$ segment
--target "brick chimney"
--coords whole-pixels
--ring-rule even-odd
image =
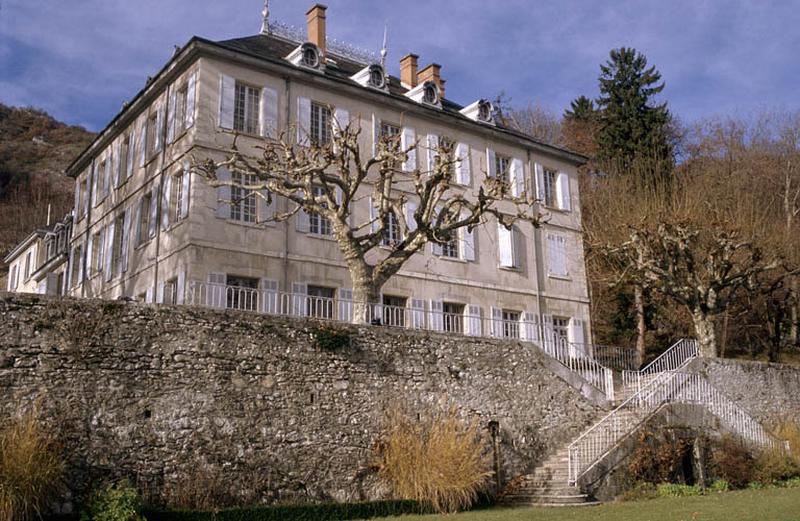
[[[320,4],[315,4],[306,12],[307,20],[307,40],[317,46],[320,50],[321,55],[325,57],[326,51],[326,12],[327,6]]]
[[[421,84],[430,81],[434,82],[438,87],[440,92],[440,96],[444,99],[445,91],[445,80],[441,78],[441,65],[433,63],[420,70],[418,76],[418,82]]]
[[[415,88],[418,84],[418,56],[414,54],[409,54],[400,59],[401,82],[409,88]]]

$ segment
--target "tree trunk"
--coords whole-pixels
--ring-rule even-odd
[[[698,310],[694,310],[692,314],[693,322],[699,346],[699,353],[701,357],[714,358],[718,357],[718,349],[716,337],[715,324],[713,317]]]
[[[643,288],[639,285],[635,285],[634,290],[634,303],[635,307],[637,331],[636,346],[635,346],[638,358],[638,362],[640,365],[645,361],[646,349],[645,339],[646,331],[644,293]]]
[[[381,320],[380,293],[380,287],[375,284],[370,280],[361,279],[357,280],[353,276],[353,307],[352,322],[355,324],[360,324],[379,323],[376,321]]]
[[[790,345],[795,346],[800,346],[800,341],[798,329],[799,324],[798,323],[799,316],[798,309],[800,306],[800,295],[798,289],[798,276],[792,276],[790,286],[790,328],[789,335]]]

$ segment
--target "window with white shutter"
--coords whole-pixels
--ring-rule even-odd
[[[414,171],[417,167],[417,149],[407,150],[416,144],[416,138],[415,129],[408,127],[403,127],[401,135],[401,151],[406,152],[406,161],[403,162],[402,169],[407,172]]]
[[[411,327],[417,329],[425,329],[425,304],[423,299],[417,299],[411,298]]]
[[[517,267],[517,261],[515,253],[515,228],[508,229],[502,224],[498,222],[498,234],[499,264],[501,267],[512,268]]]
[[[278,91],[268,86],[264,86],[261,91],[261,136],[274,139],[278,136]]]
[[[568,174],[562,172],[557,174],[556,182],[557,192],[557,199],[560,210],[571,211],[571,200],[569,184],[569,178]]]
[[[471,174],[470,147],[465,143],[458,143],[455,148],[455,182],[461,185],[471,185]]]

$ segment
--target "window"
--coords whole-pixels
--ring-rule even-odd
[[[188,92],[188,84],[184,84],[177,93],[176,98],[176,102],[174,118],[174,130],[173,139],[178,137],[182,131],[186,128],[186,108]]]
[[[140,209],[139,222],[137,225],[138,236],[136,238],[136,244],[139,245],[143,244],[148,241],[149,237],[150,222],[152,213],[153,193],[149,192],[143,196]]]
[[[18,266],[14,264],[11,268],[10,272],[9,281],[9,288],[10,290],[14,290],[16,289],[18,284],[17,277]]]
[[[450,258],[459,258],[458,237],[457,231],[452,231],[450,234],[450,239],[446,242],[441,245],[442,256]]]
[[[430,104],[438,104],[439,100],[439,91],[437,86],[432,82],[426,82],[423,88],[423,102]]]
[[[456,144],[454,140],[447,136],[440,136],[438,149],[433,153],[438,156],[443,151],[447,151],[447,155],[446,160],[450,162],[449,167],[449,176],[451,180],[454,180],[455,173],[456,149]],[[433,167],[432,163],[431,167]]]
[[[104,246],[103,241],[104,234],[98,232],[93,235],[92,242],[92,251],[88,253],[91,255],[91,265],[94,273],[98,273],[102,271],[104,258],[103,257]]]
[[[331,109],[329,106],[313,102],[311,103],[310,125],[310,138],[315,145],[325,145],[331,142]]]
[[[506,338],[520,338],[520,320],[521,312],[502,309],[502,336]]]
[[[184,186],[183,184],[185,172],[179,172],[173,176],[171,188],[169,213],[171,222],[177,222],[182,218],[181,207],[182,203]],[[255,198],[254,194],[247,197]]]
[[[543,182],[544,204],[549,207],[556,207],[557,205],[556,181],[557,175],[555,171],[545,169],[543,177]]]
[[[384,246],[392,247],[398,244],[402,241],[399,224],[396,216],[393,211],[389,211],[385,216],[384,225],[384,235],[381,244]]]
[[[165,304],[169,304],[173,305],[177,304],[177,280],[178,279],[175,278],[165,281],[164,285],[163,302]]]
[[[312,233],[322,235],[332,235],[331,223],[328,219],[316,213],[309,213],[309,232]],[[318,196],[323,194],[323,188],[315,185],[314,190],[314,195]]]
[[[371,65],[369,68],[369,85],[373,87],[380,88],[384,88],[385,84],[385,76],[384,71],[382,66],[376,65]]]
[[[402,131],[401,127],[387,122],[381,121],[380,128],[380,133],[381,137],[386,138],[390,138],[395,137],[400,135]]]
[[[253,311],[257,309],[258,287],[258,279],[228,275],[226,277],[226,293],[227,299],[226,303],[227,307],[231,309],[248,310]]]
[[[333,313],[335,292],[333,288],[314,286],[307,286],[308,303],[307,301],[308,316],[329,319],[333,317]]]
[[[307,43],[302,46],[302,64],[307,67],[313,68],[317,68],[320,62],[319,53],[315,45],[309,44]]]
[[[52,235],[48,235],[46,242],[46,250],[47,260],[51,259],[55,256],[56,252],[56,238]]]
[[[443,330],[446,332],[463,333],[463,321],[464,305],[462,304],[447,302],[443,302]]]
[[[495,156],[495,161],[496,173],[497,179],[507,186],[509,186],[510,174],[510,170],[511,158],[497,154]]]
[[[548,266],[549,274],[564,277],[568,275],[567,264],[567,251],[566,244],[567,240],[564,236],[553,234],[548,234],[547,238],[548,258]]]
[[[119,148],[119,156],[117,176],[119,186],[127,180],[127,168],[130,140],[130,134],[126,134]]]
[[[155,112],[148,117],[147,126],[147,134],[146,138],[147,152],[147,158],[151,157],[155,154],[156,150],[156,137],[158,130],[158,114]]]
[[[80,274],[83,252],[83,246],[78,244],[73,250],[72,264],[70,276],[70,286],[76,286],[80,281]]]
[[[242,187],[242,185],[249,185],[256,184],[257,180],[255,176],[251,174],[243,174],[240,172],[231,172],[231,181],[239,186],[231,186],[231,219],[247,223],[256,223],[257,207],[256,195],[253,191]],[[173,186],[183,184],[176,179],[173,182]],[[180,211],[180,202],[176,201],[177,209],[173,211]]]
[[[403,327],[405,326],[405,311],[407,299],[404,297],[384,295],[383,298],[383,320],[385,325]]]
[[[107,192],[108,187],[105,184],[107,180],[105,174],[110,158],[105,158],[107,159],[102,160],[98,166],[96,172],[97,179],[95,184],[97,192],[95,199],[95,204],[98,204],[103,198]]]
[[[563,317],[553,317],[553,333],[554,337],[557,341],[566,342],[568,338],[569,318]]]
[[[237,131],[252,134],[257,134],[259,130],[260,89],[236,82],[235,87],[234,112],[233,128]]]

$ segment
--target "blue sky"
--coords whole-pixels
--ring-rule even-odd
[[[800,106],[800,1],[568,0],[551,1],[495,0],[328,0],[328,35],[377,52],[381,44],[384,21],[389,23],[389,71],[397,75],[399,58],[410,51],[420,55],[421,66],[434,61],[442,65],[449,99],[465,104],[481,97],[492,98],[503,89],[517,106],[534,102],[560,113],[575,96],[596,96],[599,64],[607,59],[609,49],[625,45],[637,48],[661,71],[667,85],[662,96],[684,123],[720,114],[747,116],[762,110],[797,110]],[[39,106],[61,120],[99,131],[117,112],[124,101],[132,97],[169,58],[175,44],[183,45],[193,35],[220,40],[258,32],[263,0],[0,0],[0,103]],[[310,1],[271,0],[272,18],[303,28]]]

